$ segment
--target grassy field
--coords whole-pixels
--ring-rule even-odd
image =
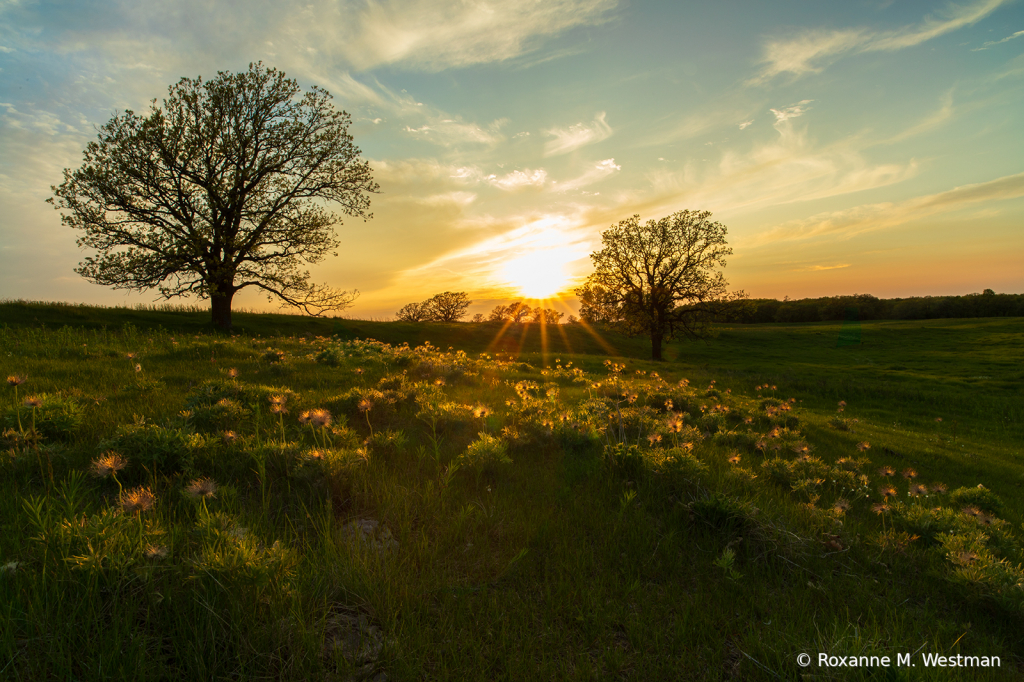
[[[6,453],[0,462],[0,679],[564,680],[1019,679],[1024,672],[1024,574],[1021,549],[1024,319],[795,325],[723,326],[713,341],[672,344],[665,363],[651,363],[644,341],[574,328],[548,329],[475,325],[422,325],[238,314],[239,335],[207,335],[205,314],[0,303],[0,374],[13,377],[0,404]],[[998,668],[925,667],[924,655],[999,656]],[[891,665],[860,668],[818,666],[818,655],[891,657]]]

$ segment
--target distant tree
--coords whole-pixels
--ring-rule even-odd
[[[423,303],[409,303],[401,308],[396,314],[396,318],[400,321],[409,322],[421,322],[430,319],[430,311],[424,307]]]
[[[472,322],[477,323],[481,323],[485,321],[485,316],[481,313],[476,313],[472,318]]]
[[[570,314],[567,319],[567,324],[578,324],[579,320],[575,315],[571,314]]]
[[[545,309],[538,307],[533,310],[532,316],[534,320],[538,322],[542,322],[546,324],[559,324],[559,322],[563,316],[563,313],[550,309]]]
[[[514,302],[506,306],[498,305],[490,312],[490,319],[496,321],[509,321],[515,323],[522,323],[533,316],[533,309],[529,306],[522,302]]]
[[[628,333],[649,335],[652,346],[652,359],[662,360],[662,343],[680,333],[693,338],[708,336],[712,316],[724,312],[728,301],[743,297],[742,291],[728,296],[724,275],[715,269],[726,265],[725,257],[733,252],[726,244],[726,226],[710,221],[710,211],[681,211],[661,219],[641,224],[637,214],[602,233],[602,249],[591,254],[595,269],[584,285],[575,291],[581,302],[581,315],[589,322],[603,322],[615,325]]]
[[[456,322],[465,316],[468,308],[472,303],[466,292],[443,292],[432,297],[420,304],[429,311],[429,320],[445,322]]]
[[[98,250],[75,270],[92,282],[124,289],[155,289],[165,298],[193,294],[210,299],[212,321],[221,328],[230,328],[232,299],[238,290],[252,286],[314,316],[348,307],[357,294],[310,283],[302,264],[319,262],[340,244],[333,231],[340,221],[323,206],[333,201],[344,214],[368,219],[369,195],[379,190],[349,133],[350,115],[334,109],[329,92],[315,86],[300,97],[300,86],[283,73],[256,62],[244,73],[219,72],[213,80],[183,78],[170,88],[161,108],[154,98],[148,116],[125,111],[100,128],[98,140],[88,143],[82,168],[64,171],[64,181],[48,201],[61,211],[63,223],[82,232],[78,245]]]

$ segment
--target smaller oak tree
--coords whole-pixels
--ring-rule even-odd
[[[651,338],[653,360],[662,360],[662,342],[681,334],[694,339],[709,336],[712,317],[729,313],[731,302],[744,297],[743,292],[727,293],[725,276],[715,268],[726,266],[725,257],[733,252],[726,244],[726,226],[709,220],[711,212],[683,210],[661,219],[640,223],[639,214],[624,220],[602,233],[602,249],[591,254],[595,269],[583,286],[575,290],[581,304],[580,315],[587,323],[604,323],[635,335],[646,334]]]

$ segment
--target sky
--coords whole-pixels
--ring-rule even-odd
[[[81,166],[83,149],[107,120],[128,108],[142,114],[180,78],[246,70],[251,61],[277,67],[306,89],[318,84],[353,118],[350,131],[380,186],[369,222],[342,216],[339,254],[311,268],[313,281],[361,292],[347,316],[389,320],[401,306],[443,291],[466,291],[474,302],[469,312],[487,312],[498,302],[562,292],[561,310],[574,310],[571,290],[585,279],[602,231],[637,213],[644,222],[682,210],[707,210],[726,227],[733,252],[724,271],[731,287],[753,297],[796,298],[866,293],[882,297],[1024,291],[1024,1],[984,0],[951,4],[894,0],[663,2],[636,0],[302,0],[77,0],[0,0],[0,298],[132,305],[158,300],[153,292],[127,293],[88,283],[73,270],[87,254],[47,200],[65,169]],[[235,307],[277,309],[250,289],[238,294]]]

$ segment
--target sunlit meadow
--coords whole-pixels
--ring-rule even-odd
[[[523,324],[517,352],[487,350],[503,326],[349,322],[329,336],[209,336],[164,330],[0,328],[3,438],[0,552],[0,677],[7,679],[508,679],[795,679],[804,671],[828,679],[919,679],[908,668],[802,669],[797,654],[999,656],[998,669],[930,669],[925,679],[1012,679],[1019,676],[1024,575],[1021,550],[1020,397],[976,381],[977,413],[965,407],[971,390],[955,372],[943,378],[944,330],[961,322],[864,324],[866,342],[896,331],[926,350],[912,372],[870,375],[870,349],[835,349],[837,325],[723,327],[716,342],[673,344],[668,364],[621,355],[567,353],[566,343],[584,349],[590,332],[567,324],[541,348],[538,330]],[[959,338],[989,339],[987,350],[1010,362],[1019,352],[1020,320],[977,320]],[[440,339],[467,338],[467,348],[355,339],[351,329],[413,329]],[[832,381],[814,353],[864,367]],[[736,359],[754,334],[770,362]],[[630,349],[628,339],[593,329],[611,346]],[[965,372],[987,361],[980,350],[959,363]]]

